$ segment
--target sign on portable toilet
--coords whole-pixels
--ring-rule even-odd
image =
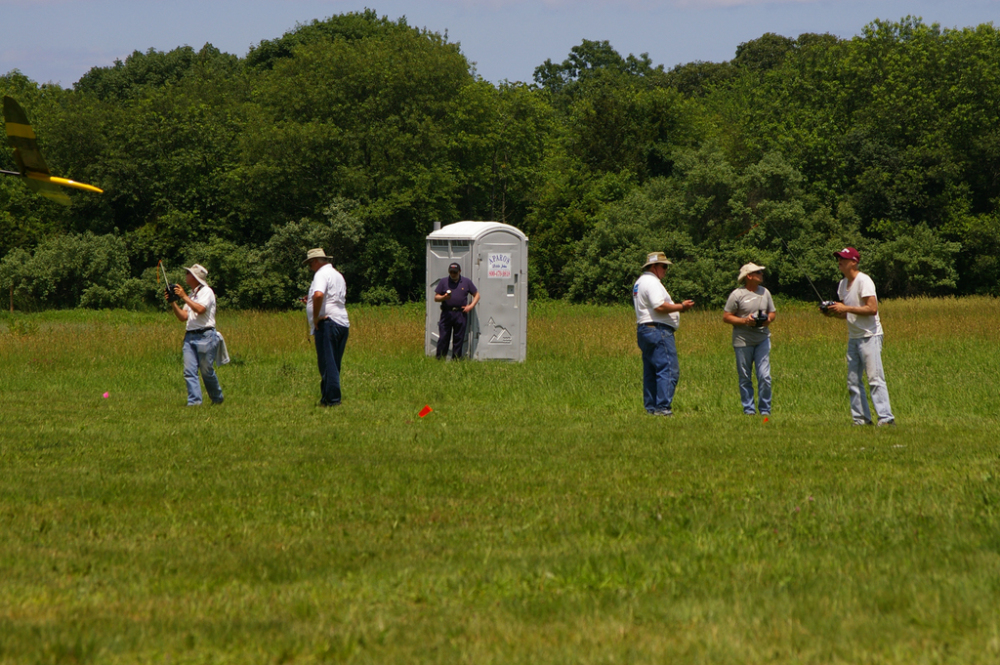
[[[447,267],[453,262],[461,265],[462,275],[471,279],[479,291],[480,301],[469,315],[464,355],[475,360],[495,359],[524,361],[526,357],[528,239],[519,229],[503,223],[488,221],[460,221],[435,230],[427,236],[425,353],[430,356],[436,355],[438,340],[438,325],[441,315],[441,304],[434,301],[435,288],[441,279],[448,279]]]

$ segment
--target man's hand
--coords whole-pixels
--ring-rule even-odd
[[[468,304],[462,308],[463,313],[468,313],[474,308],[474,304]]]
[[[828,315],[831,312],[836,315],[839,315],[848,313],[848,307],[841,302],[835,302],[828,306],[827,311]]]
[[[695,301],[691,300],[686,300],[681,303],[682,305],[682,311],[686,311],[694,307],[695,303]]]
[[[182,286],[177,283],[174,287],[174,294],[186,303],[190,302],[189,296]]]

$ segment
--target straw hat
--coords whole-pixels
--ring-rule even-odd
[[[208,272],[207,269],[199,264],[194,264],[190,267],[186,267],[185,270],[189,273],[203,286],[208,286],[206,281]]]
[[[655,264],[662,264],[670,267],[673,263],[667,259],[664,252],[653,252],[648,254],[646,262],[643,266],[643,269]]]
[[[314,259],[321,259],[332,260],[332,257],[326,255],[325,251],[321,248],[314,248],[307,251],[307,257],[302,263],[307,263]]]
[[[739,273],[738,279],[738,283],[743,283],[748,275],[755,272],[767,270],[764,266],[757,265],[751,262],[742,266]]]

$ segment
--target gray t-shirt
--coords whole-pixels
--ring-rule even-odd
[[[742,286],[731,293],[723,311],[742,318],[752,314],[756,315],[759,310],[763,310],[767,314],[776,311],[770,292],[761,285],[753,293]],[[732,341],[734,347],[756,346],[769,338],[769,328],[765,326],[759,327],[749,327],[741,325],[733,326]]]

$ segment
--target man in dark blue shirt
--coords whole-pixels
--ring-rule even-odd
[[[460,264],[451,263],[448,270],[449,275],[447,279],[441,279],[435,289],[435,302],[440,302],[442,311],[439,323],[439,337],[436,357],[444,360],[447,356],[450,343],[452,347],[453,357],[457,359],[462,357],[467,327],[468,314],[477,304],[480,296],[476,287],[470,279],[461,276]],[[468,295],[474,296],[472,302],[468,303]]]

